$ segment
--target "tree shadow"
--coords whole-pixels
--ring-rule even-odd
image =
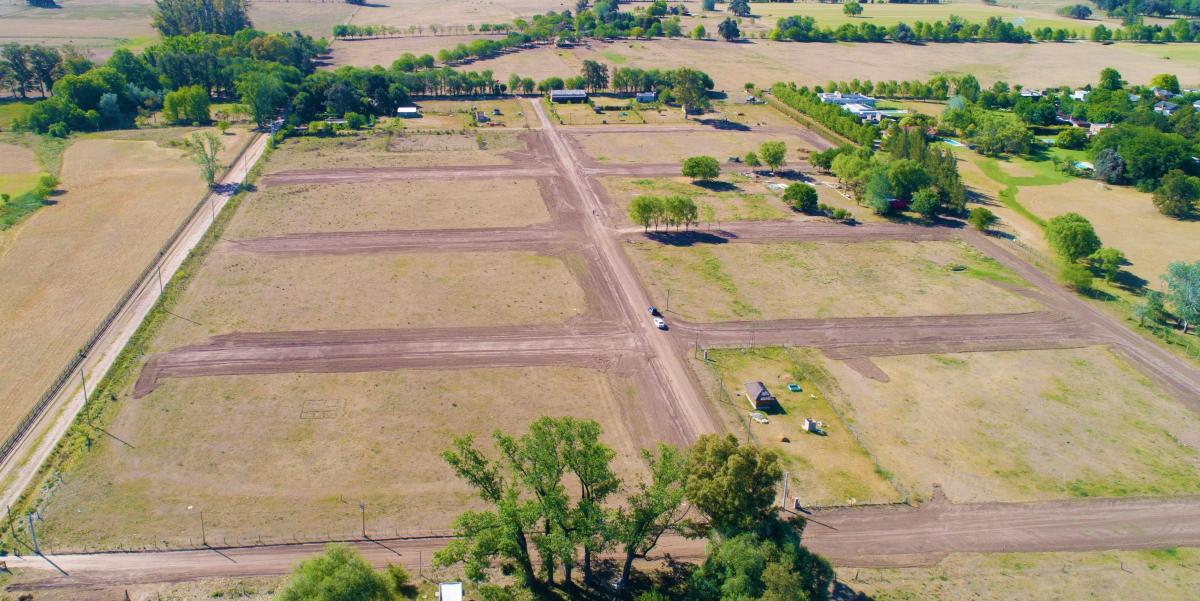
[[[692,184],[713,192],[730,192],[737,191],[738,187],[733,183],[716,180],[701,180],[693,182]]]
[[[725,119],[698,119],[697,122],[703,125],[712,127],[718,130],[736,131],[740,131],[744,132],[751,131],[751,127],[747,125]]]
[[[1112,283],[1128,291],[1135,292],[1144,289],[1149,283],[1149,281],[1125,270],[1121,270],[1115,275]]]
[[[713,233],[694,230],[685,230],[683,231],[655,231],[644,234],[648,239],[666,245],[680,247],[688,247],[700,244],[724,244],[729,242],[728,238]]]
[[[872,601],[871,597],[864,593],[853,589],[850,586],[839,580],[834,583],[830,598],[831,601]]]

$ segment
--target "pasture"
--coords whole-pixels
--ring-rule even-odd
[[[303,169],[412,167],[458,165],[504,165],[513,163],[506,153],[524,149],[524,145],[514,133],[492,131],[473,133],[408,133],[398,130],[387,132],[353,132],[326,138],[312,137],[289,138],[280,145],[281,152],[273,158],[268,168],[269,172]]]
[[[796,132],[725,131],[706,129],[649,133],[621,132],[618,127],[604,133],[576,132],[570,136],[593,160],[603,163],[621,164],[678,163],[688,157],[702,154],[715,157],[722,161],[731,156],[742,156],[751,151],[757,151],[762,143],[768,141],[783,141],[787,147],[787,163],[794,163],[804,159],[812,148],[796,126]]]
[[[703,187],[693,184],[688,178],[602,178],[601,181],[611,201],[611,211],[623,224],[633,225],[628,216],[627,208],[630,200],[639,195],[665,196],[680,195],[691,198],[700,209],[700,219],[706,227],[720,222],[780,220],[788,218],[794,212],[779,198],[778,194],[759,181],[735,175],[723,177],[716,186]],[[710,208],[714,219],[710,221],[706,214]]]

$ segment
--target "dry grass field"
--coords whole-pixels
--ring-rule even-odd
[[[448,129],[461,130],[471,122],[472,113],[481,112],[489,119],[488,124],[480,124],[481,128],[502,127],[518,129],[530,128],[534,121],[525,114],[527,107],[517,98],[466,101],[446,100],[422,100],[417,105],[421,110],[422,118],[389,120],[389,123],[397,123],[410,130],[444,130]],[[493,110],[500,110],[500,115],[494,114]]]
[[[551,10],[558,12],[567,9],[575,11],[575,3],[569,0],[460,0],[450,5],[442,3],[432,3],[422,0],[390,0],[385,3],[372,3],[359,11],[352,22],[356,24],[384,24],[402,27],[413,25],[437,25],[442,26],[508,22],[518,17],[528,18],[537,13],[544,13]],[[446,10],[452,5],[452,10]]]
[[[361,168],[374,167],[410,167],[444,165],[497,165],[512,164],[504,154],[509,151],[523,150],[526,146],[513,133],[489,131],[447,134],[364,132],[345,134],[328,138],[308,137],[287,139],[279,146],[280,150],[272,159],[267,170],[271,172],[298,169]]]
[[[337,374],[294,374],[183,379],[169,382],[144,399],[125,399],[107,431],[133,445],[128,447],[111,439],[101,441],[54,492],[43,510],[46,525],[38,532],[49,544],[117,547],[166,541],[176,545],[199,542],[198,510],[203,509],[209,543],[266,536],[278,541],[299,533],[315,537],[350,535],[360,531],[359,501],[366,503],[367,528],[381,535],[403,530],[447,529],[456,514],[476,504],[473,493],[455,477],[439,455],[457,435],[472,434],[483,443],[496,428],[517,435],[536,417],[570,415],[598,420],[605,428],[604,440],[618,452],[615,467],[624,476],[641,469],[637,448],[653,446],[654,433],[639,429],[647,422],[630,413],[642,411],[627,382],[589,369],[538,367],[444,371],[424,370]]]
[[[1073,85],[1093,84],[1100,69],[1112,65],[1130,82],[1146,84],[1155,73],[1176,73],[1182,81],[1200,81],[1200,61],[1185,56],[1169,59],[1145,51],[1135,44],[1100,45],[1087,42],[1028,44],[930,44],[926,45],[787,43],[758,40],[741,44],[729,44],[713,40],[641,40],[606,43],[592,41],[589,46],[572,49],[543,48],[507,55],[465,66],[467,70],[491,69],[503,81],[513,72],[537,79],[578,74],[583,60],[596,60],[615,66],[650,68],[695,67],[712,75],[718,89],[737,95],[746,81],[766,85],[779,81],[792,81],[809,85],[853,78],[879,80],[927,79],[938,73],[974,73],[985,85],[998,79],[1030,86]],[[354,54],[335,52],[336,64],[388,64],[403,52],[390,49],[385,42],[359,42]],[[1166,51],[1181,55],[1177,45],[1169,45]]]
[[[806,242],[775,244],[733,244],[679,247],[641,241],[625,245],[656,305],[667,308],[666,295],[670,291],[669,310],[687,320],[704,322],[729,320],[999,313],[1037,310],[1040,304],[996,285],[1022,285],[1017,277],[965,244],[954,242],[868,242],[864,243]],[[965,266],[963,271],[952,271],[953,266]]]
[[[489,252],[338,255],[261,255],[238,251],[233,243],[210,254],[202,271],[174,313],[186,318],[171,321],[152,345],[154,351],[165,351],[222,333],[309,330],[508,325],[559,323],[588,311],[587,301],[571,270],[561,258],[522,251]]]
[[[702,154],[715,157],[722,161],[731,156],[742,156],[751,151],[757,151],[763,141],[783,141],[787,146],[787,162],[795,162],[805,157],[812,147],[797,135],[756,132],[721,131],[706,129],[700,131],[644,133],[576,133],[570,135],[593,159],[606,163],[677,163],[688,157]]]
[[[803,506],[840,505],[893,502],[898,500],[899,494],[880,474],[865,451],[849,432],[829,403],[825,389],[836,385],[807,353],[781,348],[754,348],[748,350],[736,349],[710,350],[708,356],[712,367],[733,404],[720,405],[724,412],[728,429],[741,435],[748,426],[758,444],[777,451],[784,458],[784,469],[790,472],[790,496],[799,497]],[[768,412],[769,424],[750,422],[746,415],[752,411],[744,393],[744,382],[761,381],[779,400],[782,410]],[[824,422],[826,435],[805,433],[801,424],[806,417]],[[693,367],[706,379],[709,374],[700,361],[693,361]],[[800,384],[801,392],[791,392],[786,388],[789,383]]]
[[[104,59],[119,47],[144,47],[158,37],[151,25],[150,18],[153,0],[59,0],[60,7],[51,9],[30,7],[23,3],[7,6],[0,21],[0,35],[5,42],[34,43],[58,46],[69,45],[74,46],[98,59]]]
[[[1153,550],[1053,553],[952,554],[933,567],[885,569],[866,569],[844,568],[837,570],[839,578],[852,589],[867,594],[875,601],[909,601],[921,599],[969,599],[979,601],[1038,601],[1046,599],[1077,601],[1100,599],[1190,599],[1200,587],[1200,549],[1170,548]]]
[[[326,2],[275,0],[261,0],[250,3],[249,14],[256,29],[272,32],[290,32],[297,31],[318,38],[322,37],[331,38],[334,25],[345,23],[356,11],[356,6],[346,2],[324,1]]]
[[[37,182],[40,170],[35,154],[27,148],[10,144],[0,144],[0,193],[15,196],[31,189]],[[4,202],[0,200],[0,206]]]
[[[880,26],[892,26],[900,22],[905,22],[911,25],[917,21],[933,22],[938,20],[947,21],[952,14],[973,22],[982,22],[993,16],[1015,24],[1022,24],[1026,29],[1039,28],[1047,26],[1085,32],[1098,24],[1096,20],[1081,21],[1058,16],[1052,13],[1002,6],[989,6],[981,3],[947,2],[936,4],[865,4],[862,15],[855,17],[846,16],[839,5],[813,2],[755,4],[752,8],[757,22],[750,30],[773,28],[779,18],[796,15],[814,17],[819,25],[835,28],[844,23],[858,24],[864,22]],[[1097,17],[1102,17],[1104,13],[1097,11]]]
[[[754,181],[739,177],[724,176],[721,181],[734,189],[715,189],[696,186],[687,178],[600,178],[612,202],[612,212],[624,225],[633,225],[628,217],[627,208],[629,201],[636,196],[643,195],[663,196],[680,195],[692,198],[700,209],[700,218],[703,225],[709,225],[705,207],[710,207],[716,222],[741,221],[759,221],[785,219],[795,213],[779,198],[779,194],[769,189],[763,181]]]
[[[872,359],[891,378],[889,383],[868,380],[840,362],[827,363],[844,391],[849,418],[883,466],[911,491],[928,496],[934,484],[940,484],[950,501],[1022,501],[1070,497],[1196,494],[1200,491],[1200,418],[1156,387],[1105,348],[1095,348],[884,357]]]
[[[490,227],[515,227],[545,223],[550,217],[536,182],[528,179],[507,180],[411,181],[280,186],[261,189],[245,201],[224,236],[229,239],[247,238],[309,232],[352,232],[376,230],[477,228]]]
[[[87,137],[76,141],[65,151],[61,176],[63,193],[23,223],[6,232],[0,243],[0,302],[5,309],[0,328],[0,428],[5,434],[36,400],[188,212],[199,201],[206,190],[195,165],[179,150],[146,140],[115,140],[103,137]],[[182,138],[190,129],[156,130],[158,137]],[[228,137],[245,141],[243,134]],[[135,181],[137,194],[129,193]]]
[[[123,599],[127,591],[132,600],[196,601],[204,599],[236,599],[240,601],[271,601],[287,579],[280,577],[209,578],[184,582],[151,583],[139,584],[130,583],[105,586],[93,584],[83,584],[39,591],[37,601],[110,601],[114,599]],[[35,579],[37,572],[18,572],[7,584],[18,585],[24,583],[26,578]]]

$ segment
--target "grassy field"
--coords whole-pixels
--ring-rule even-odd
[[[44,208],[0,237],[0,303],[6,309],[0,323],[0,364],[7,366],[0,373],[0,431],[6,432],[36,400],[186,214],[202,197],[205,187],[194,164],[181,151],[152,142],[89,137],[75,141],[63,156],[61,195],[54,197],[55,204]],[[177,129],[172,132],[177,139],[191,129]],[[138,194],[129,194],[134,181]]]
[[[349,3],[335,2],[318,2],[266,0],[250,3],[249,14],[256,28],[264,31],[275,32],[290,32],[297,31],[318,38],[322,37],[331,38],[334,25],[345,23],[356,11],[356,6]]]
[[[723,185],[719,187],[703,187],[695,185],[687,178],[602,178],[602,182],[613,204],[613,211],[625,225],[631,225],[626,210],[630,200],[636,196],[643,195],[665,196],[680,195],[692,198],[701,209],[701,221],[709,225],[705,215],[705,206],[710,207],[717,222],[740,221],[752,220],[757,221],[784,219],[793,214],[792,210],[780,200],[779,193],[773,191],[761,181],[754,181],[735,175],[731,176],[727,174],[719,180]]]
[[[779,452],[784,459],[784,467],[791,475],[789,488],[804,506],[892,502],[898,500],[898,493],[881,475],[869,456],[841,421],[837,412],[829,404],[826,389],[836,385],[813,358],[802,351],[778,348],[756,348],[748,350],[709,350],[709,368],[694,360],[693,365],[704,377],[710,368],[728,396],[718,395],[717,403],[728,397],[733,405],[723,404],[728,429],[739,434],[748,428],[758,443]],[[750,422],[746,415],[753,410],[743,393],[745,382],[762,381],[779,400],[781,410],[769,412],[769,424]],[[826,423],[825,435],[805,433],[801,424],[806,417]],[[790,382],[802,387],[801,392],[791,392],[786,388]]]
[[[297,255],[268,256],[241,252],[232,244],[216,250],[208,259],[202,273],[175,312],[186,318],[172,322],[155,342],[154,350],[163,351],[223,333],[302,330],[458,326],[513,325],[562,322],[587,312],[587,301],[572,272],[560,258],[521,251],[498,252],[336,255],[313,256]]]
[[[787,161],[793,162],[805,157],[812,148],[799,137],[792,135],[755,132],[720,131],[707,129],[694,131],[674,131],[649,134],[641,133],[575,133],[570,136],[595,160],[607,163],[676,163],[687,157],[702,154],[715,157],[722,161],[731,156],[742,156],[751,151],[757,151],[763,141],[783,141],[787,146]]]
[[[858,24],[864,22],[880,26],[892,26],[903,21],[911,25],[917,21],[932,22],[939,20],[946,22],[952,14],[973,22],[982,22],[994,16],[1011,23],[1022,25],[1028,30],[1047,26],[1085,32],[1098,24],[1096,20],[1079,21],[1046,13],[1001,6],[989,6],[979,3],[954,2],[935,4],[865,4],[862,15],[854,18],[845,15],[840,5],[811,2],[768,3],[752,5],[752,12],[758,19],[758,26],[767,29],[773,28],[778,18],[796,15],[814,17],[820,26],[835,28],[845,23]]]
[[[474,133],[449,134],[389,132],[381,131],[350,133],[327,138],[319,137],[289,138],[280,145],[281,152],[274,157],[268,167],[270,172],[294,169],[310,169],[455,165],[495,165],[512,164],[504,153],[525,148],[524,144],[512,133],[490,131]]]
[[[154,3],[150,0],[60,0],[58,8],[49,9],[24,6],[20,9],[5,13],[0,22],[0,35],[7,41],[29,44],[36,43],[57,46],[72,45],[96,58],[104,59],[119,47],[138,48],[149,44],[157,35],[150,22],[150,14]]]
[[[34,153],[29,149],[19,146],[8,144],[0,144],[0,193],[7,194],[14,197],[33,188],[39,177],[40,169]],[[0,200],[1,207],[4,200]]]
[[[526,179],[483,180],[358,183],[286,186],[262,188],[244,205],[228,231],[227,237],[233,239],[311,232],[502,227],[515,227],[545,223],[550,217],[535,181]]]
[[[1015,276],[962,242],[911,242],[742,244],[678,247],[644,241],[625,245],[657,305],[666,307],[666,293],[670,290],[669,310],[690,321],[717,321],[739,319],[817,318],[1018,312],[1038,309],[1038,303],[996,286],[995,282],[1022,285]],[[967,268],[959,273],[950,269],[958,264]]]
[[[489,120],[487,124],[479,124],[484,129],[497,127],[518,128],[529,128],[532,120],[525,114],[526,107],[519,99],[509,99],[470,101],[434,100],[423,101],[417,104],[421,110],[422,117],[390,120],[389,123],[398,124],[409,130],[460,130],[473,125],[472,114],[481,111]],[[500,115],[494,114],[492,110],[500,110]]]
[[[241,601],[270,601],[285,582],[285,577],[246,577],[242,578],[211,578],[175,583],[128,584],[107,586],[87,584],[40,590],[36,597],[38,601],[110,601],[114,599],[123,599],[126,592],[135,600],[151,599],[167,601],[195,601],[203,599],[235,599]],[[17,573],[10,583],[19,585],[25,581],[25,573],[32,578],[37,572]]]
[[[891,378],[889,383],[868,380],[840,362],[827,364],[844,391],[850,420],[879,460],[907,489],[926,496],[937,482],[953,502],[1034,500],[1072,497],[1194,494],[1200,491],[1200,418],[1160,390],[1105,348],[886,357],[872,359]]]
[[[6,129],[10,127],[13,120],[28,113],[33,101],[25,101],[17,99],[7,99],[0,102],[0,129]]]
[[[203,508],[209,542],[257,539],[291,540],[294,535],[321,537],[359,533],[359,501],[366,503],[367,528],[380,536],[402,530],[448,529],[452,516],[477,504],[471,491],[455,477],[439,455],[455,436],[472,433],[483,443],[494,429],[517,434],[540,415],[567,415],[595,419],[605,427],[604,440],[618,452],[614,467],[624,476],[641,468],[637,448],[654,444],[654,434],[637,428],[646,421],[629,415],[640,406],[626,383],[588,369],[538,367],[443,371],[424,370],[339,374],[292,374],[184,379],[170,381],[142,400],[124,400],[106,430],[132,445],[101,439],[51,495],[42,511],[46,524],[38,532],[48,544],[120,547],[167,542],[174,545],[199,543],[198,510]]]
[[[980,601],[1037,601],[1048,599],[1079,601],[1098,599],[1190,599],[1200,587],[1200,550],[1192,548],[1170,548],[1157,550],[1049,553],[953,554],[932,567],[888,569],[838,568],[838,577],[853,590],[864,593],[875,601],[908,601],[930,599],[970,599]]]

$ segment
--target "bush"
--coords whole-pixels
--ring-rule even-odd
[[[985,231],[998,220],[997,216],[989,209],[984,207],[976,207],[971,209],[968,218],[968,223],[980,231]]]
[[[694,156],[684,160],[682,166],[682,174],[694,180],[709,180],[718,177],[720,173],[720,167],[719,162],[715,158],[707,156]]]
[[[1087,137],[1081,128],[1071,127],[1060,132],[1055,138],[1055,145],[1060,148],[1067,149],[1081,149],[1085,147],[1087,143]]]
[[[198,85],[182,87],[165,95],[163,102],[163,118],[173,123],[207,123],[209,119],[210,99],[206,89]]]
[[[365,116],[355,112],[347,112],[344,116],[348,128],[355,130],[359,130],[366,126],[367,120]]]
[[[818,208],[818,195],[816,189],[809,185],[802,183],[792,183],[786,189],[783,195],[783,199],[794,209],[809,214],[815,213]]]
[[[1057,216],[1049,220],[1046,225],[1046,234],[1049,244],[1065,261],[1072,263],[1089,256],[1101,248],[1101,243],[1091,223],[1081,215],[1072,212]]]
[[[1078,292],[1087,292],[1093,290],[1093,276],[1091,271],[1081,264],[1074,262],[1065,262],[1062,266],[1060,272],[1060,279],[1066,286]]]
[[[1173,170],[1163,177],[1159,186],[1153,193],[1153,203],[1160,213],[1168,216],[1180,218],[1185,217],[1192,213],[1196,200],[1200,198],[1200,178],[1190,176],[1179,170]]]
[[[913,194],[910,209],[927,219],[931,219],[935,217],[940,207],[940,199],[936,191],[930,188],[922,188]]]
[[[744,158],[745,165],[752,167],[756,167],[761,166],[761,162],[755,152],[751,151],[746,154]]]

